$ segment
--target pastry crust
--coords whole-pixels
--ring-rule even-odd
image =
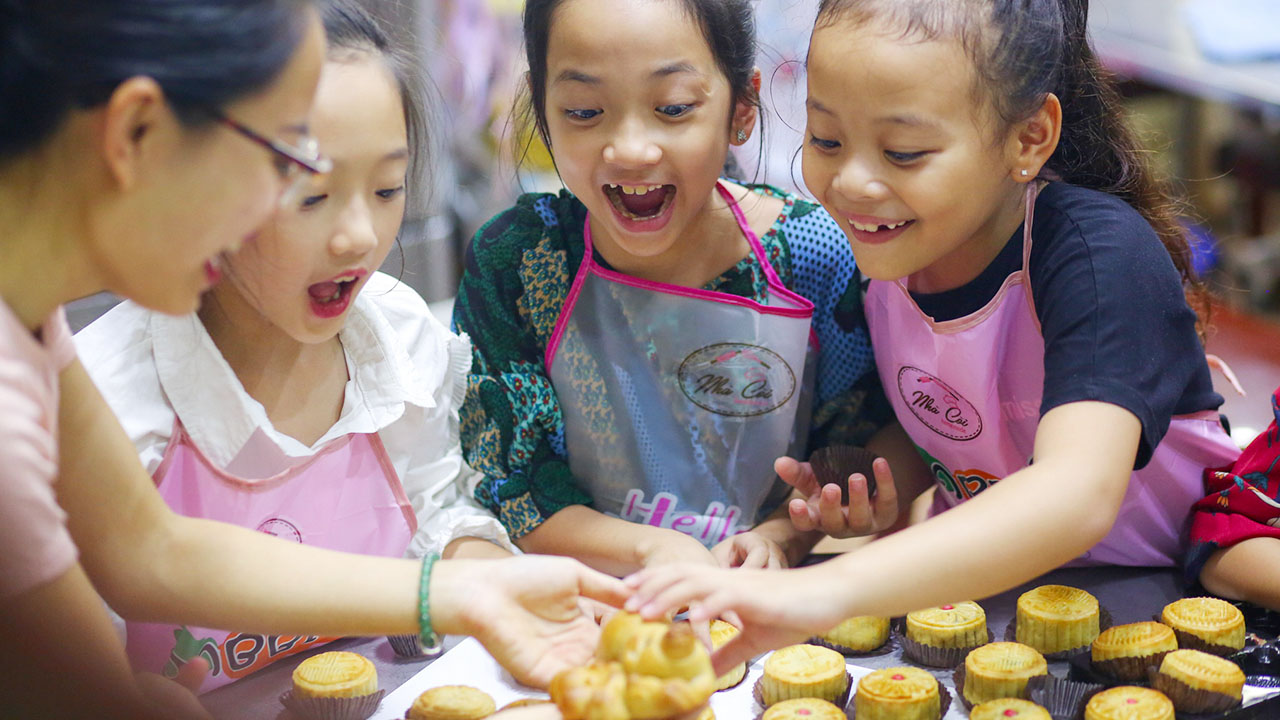
[[[911,612],[906,617],[906,636],[921,644],[939,648],[969,648],[985,644],[988,639],[985,611],[977,603],[967,601]]]
[[[1003,698],[985,702],[974,707],[970,713],[970,720],[1052,720],[1051,716],[1047,710],[1041,706],[1027,700],[1016,698]]]
[[[848,688],[849,677],[844,658],[840,653],[815,645],[802,644],[782,648],[776,651],[765,661],[763,677],[760,682],[762,700],[767,707],[784,700],[805,697],[813,697],[835,702]]]
[[[376,671],[372,663],[365,657],[356,653],[341,651],[333,651],[319,654],[306,659],[297,666],[292,673],[293,692],[296,697],[327,698],[346,698],[368,696],[378,691],[378,684]]]
[[[847,619],[820,636],[821,640],[858,652],[870,652],[884,645],[888,639],[891,619],[871,616],[858,616]]]
[[[1207,653],[1195,650],[1181,649],[1170,653],[1164,657],[1158,672],[1181,682],[1193,690],[1203,690],[1230,696],[1237,699],[1242,698],[1242,689],[1245,682],[1245,675],[1240,667],[1229,660]]]
[[[474,687],[459,685],[449,685],[432,688],[420,694],[415,700],[408,713],[407,720],[479,720],[493,714],[496,710],[496,703],[488,694]]]
[[[974,705],[1002,698],[1028,698],[1027,684],[1031,677],[1048,674],[1047,662],[1041,653],[1026,645],[1010,642],[995,642],[977,648],[969,653],[965,660],[965,674],[962,692],[965,700]]]
[[[1177,633],[1183,633],[1209,646],[1216,646],[1238,650],[1244,647],[1245,625],[1241,611],[1229,603],[1216,598],[1196,597],[1182,599],[1165,606],[1161,614],[1161,622],[1171,627]],[[1180,634],[1179,641],[1182,646],[1188,645]]]
[[[1147,621],[1111,627],[1101,633],[1092,643],[1091,658],[1097,670],[1122,680],[1131,681],[1146,681],[1148,667],[1158,666],[1164,655],[1178,649],[1178,644],[1173,631],[1166,625],[1152,621]]]
[[[729,623],[719,620],[713,620],[710,627],[710,632],[713,650],[718,649],[740,633],[739,629]],[[747,670],[745,661],[736,666],[717,679],[715,688],[717,691],[727,689],[740,683],[745,677]]]
[[[815,698],[798,698],[780,702],[769,707],[762,716],[760,720],[848,720],[845,712],[831,702]]]
[[[1085,720],[1174,720],[1175,715],[1173,703],[1160,692],[1146,688],[1131,686],[1122,686],[1099,692],[1090,699],[1085,710]]]
[[[875,671],[861,678],[854,698],[857,720],[938,720],[941,714],[941,699],[937,680],[929,673],[918,668],[908,667],[893,667]]]
[[[1046,655],[1090,646],[1100,633],[1099,605],[1095,597],[1084,590],[1060,585],[1043,585],[1022,594],[1017,601],[1016,620],[1016,638],[1018,642],[1028,645]]]

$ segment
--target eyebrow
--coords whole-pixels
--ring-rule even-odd
[[[407,148],[402,147],[384,155],[383,160],[390,160],[407,159],[409,154]]]
[[[305,122],[291,125],[287,125],[280,128],[280,130],[283,134],[308,135],[309,133],[309,125]]]
[[[591,85],[599,85],[603,81],[599,78],[573,69],[566,69],[557,75],[553,83],[570,82],[576,82]],[[661,67],[651,73],[651,77],[660,78],[682,73],[701,74],[695,66],[690,63],[681,61],[672,63]]]
[[[877,119],[877,123],[887,123],[923,129],[940,129],[940,124],[933,120],[918,115],[908,114],[896,115]]]

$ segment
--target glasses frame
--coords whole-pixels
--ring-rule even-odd
[[[311,175],[321,175],[329,173],[332,169],[332,162],[318,151],[314,138],[304,136],[302,147],[294,146],[277,139],[272,139],[233,119],[215,108],[208,108],[207,111],[215,120],[253,142],[267,149],[278,156],[288,161],[297,168]]]

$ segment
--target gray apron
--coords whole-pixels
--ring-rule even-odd
[[[773,461],[784,454],[803,457],[813,382],[810,347],[812,303],[783,286],[737,204],[723,186],[718,186],[764,271],[769,286],[768,306],[739,296],[642,280],[601,267],[594,261],[589,216],[584,225],[585,254],[546,352],[546,365],[565,420],[564,447],[577,484],[593,497],[593,508],[624,519],[677,530],[710,546],[753,526],[784,499],[790,489],[774,475]]]

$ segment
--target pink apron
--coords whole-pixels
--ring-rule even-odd
[[[976,495],[990,485],[1030,464],[1044,384],[1044,342],[1033,302],[1028,267],[1032,244],[1031,228],[1037,187],[1028,187],[1021,269],[1008,276],[997,295],[985,307],[966,317],[936,323],[916,306],[902,282],[871,281],[867,292],[866,313],[880,377],[897,417],[930,466],[937,484],[933,513],[944,511]],[[1220,425],[1217,412],[1209,411],[1174,418],[1148,465],[1132,475],[1116,524],[1104,539],[1070,564],[1079,565],[1172,566],[1182,560],[1191,505],[1203,495],[1201,479],[1204,468],[1228,464],[1239,452]]]
[[[336,439],[299,465],[270,477],[251,479],[233,476],[215,467],[192,442],[179,421],[175,421],[174,433],[154,478],[160,493],[175,513],[225,522],[312,546],[348,552],[395,557],[403,555],[418,524],[393,466],[377,434],[355,434]],[[284,657],[335,638],[260,635],[157,623],[128,622],[127,649],[133,668],[175,677],[180,664],[202,655],[211,668],[200,692],[217,688]]]
[[[768,305],[735,295],[646,281],[601,267],[593,261],[590,219],[584,225],[585,254],[546,352],[546,366],[564,418],[566,452],[576,481],[592,496],[594,509],[628,520],[678,530],[709,546],[754,526],[761,514],[781,501],[790,489],[773,473],[773,460],[789,452],[796,454],[807,435],[812,372],[807,372],[813,304],[783,286],[739,208],[724,186],[718,186],[763,269],[769,288]]]

